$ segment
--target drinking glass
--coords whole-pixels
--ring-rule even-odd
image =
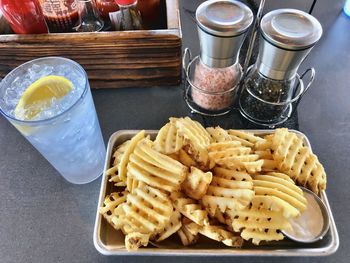
[[[22,134],[53,166],[67,181],[76,184],[82,184],[90,182],[99,177],[102,173],[104,164],[105,146],[91,93],[87,76],[85,71],[80,65],[73,61],[68,59],[57,57],[49,57],[32,60],[18,67],[12,71],[4,78],[0,84],[0,111]],[[19,101],[22,94],[31,83],[40,78],[49,75],[56,75],[65,77],[73,83],[73,89],[56,104],[61,110],[52,109],[44,111],[43,117],[38,120],[22,120],[15,117],[14,111]]]
[[[350,17],[350,0],[346,0],[345,4],[343,8],[344,13],[349,17]]]

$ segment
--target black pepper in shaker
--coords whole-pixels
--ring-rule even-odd
[[[303,82],[297,75],[298,68],[322,34],[322,27],[316,18],[302,11],[294,9],[279,9],[267,13],[262,19],[260,25],[260,31],[259,52],[257,60],[255,64],[251,66],[244,81],[241,95],[239,100],[240,110],[243,116],[257,123],[264,125],[279,124],[286,120],[292,110],[292,102],[298,89],[302,89]]]

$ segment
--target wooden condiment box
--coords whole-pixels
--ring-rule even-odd
[[[67,33],[32,35],[0,35],[0,78],[4,77],[8,72],[24,62],[40,57],[51,56],[60,56],[72,59],[81,64],[88,73],[91,88],[106,88],[139,87],[166,85],[175,85],[180,83],[181,71],[181,49],[182,39],[178,0],[161,0],[162,25],[163,29],[119,32],[75,33]]]

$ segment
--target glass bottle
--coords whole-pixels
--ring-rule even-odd
[[[1,9],[0,10],[0,35],[3,34],[12,34],[14,33],[6,19],[3,15]]]
[[[110,17],[110,15],[108,14],[116,12],[120,9],[119,8],[115,1],[116,0],[93,0],[93,4],[98,13],[103,20],[104,22],[104,30],[108,30],[112,28]]]
[[[40,0],[41,6],[42,7],[45,19],[51,33],[66,32],[74,32],[74,30],[79,24],[79,6],[77,0]]]
[[[119,7],[120,13],[120,20],[119,27],[116,28],[116,30],[122,30],[120,31],[131,30],[139,30],[143,29],[142,22],[141,14],[137,6],[137,0],[115,0]]]
[[[33,34],[48,33],[47,27],[39,2],[36,0],[24,0],[20,1],[6,0],[0,0],[0,8],[4,16],[10,25],[13,31],[18,34]]]
[[[79,2],[79,7],[81,11],[79,13],[80,17],[79,18],[79,26],[76,27],[76,31],[81,32],[96,32],[101,31],[104,25],[104,22],[100,17],[91,0],[78,0]]]
[[[137,5],[140,11],[142,19],[143,24],[143,28],[144,27],[148,29],[159,29],[161,24],[161,17],[160,13],[161,11],[160,0],[137,0]]]

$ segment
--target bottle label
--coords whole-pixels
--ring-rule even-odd
[[[59,32],[70,31],[74,27],[78,20],[78,6],[76,0],[63,0],[65,1],[57,0],[42,0],[43,12],[51,32]]]
[[[114,30],[118,31],[122,30],[122,15],[120,11],[115,11],[117,12],[110,12],[109,15],[112,27],[114,28]]]

